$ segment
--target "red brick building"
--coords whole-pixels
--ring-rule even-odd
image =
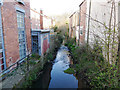
[[[1,5],[1,11],[0,15],[1,13],[1,18],[0,22],[2,23],[2,27],[1,28],[2,32],[1,34],[3,39],[2,44],[2,51],[3,51],[2,55],[4,60],[3,61],[4,65],[3,63],[3,66],[1,61],[0,65],[5,68],[0,68],[0,71],[4,69],[6,69],[6,67],[8,67],[17,61],[25,57],[28,53],[28,51],[31,52],[31,33],[30,16],[30,1],[28,0],[4,0]]]
[[[76,28],[77,30],[77,26],[79,26],[79,22],[78,21],[79,19],[78,14],[79,16],[78,12],[74,12],[69,18],[69,36],[73,38],[76,37],[77,39],[77,35],[76,30],[77,32]]]
[[[45,55],[43,54],[46,53],[49,48],[50,38],[50,30],[48,27],[46,30],[45,25],[49,23],[43,23],[46,21],[43,19],[48,17],[45,15],[43,15],[43,11],[41,10],[40,9],[40,13],[34,10],[31,11],[31,16],[32,16],[31,20],[32,28],[31,26],[32,32],[32,37],[31,35],[32,39],[32,53],[41,55]],[[33,21],[35,20],[40,20],[36,22]],[[37,18],[35,19],[33,20],[33,18]]]
[[[80,21],[79,25],[80,23],[79,27],[80,25],[79,31],[80,29],[80,35],[79,40],[80,44],[84,44],[85,43],[85,39],[86,25],[86,19],[87,5],[87,1],[85,0],[79,5],[79,10],[80,14],[79,12],[80,16]]]
[[[85,32],[86,28],[86,14],[87,4],[86,0],[84,0],[79,6],[79,11],[78,12],[74,12],[69,18],[69,37],[73,37],[72,38],[76,37],[76,42],[79,44],[84,44],[85,40],[85,34],[86,30]]]

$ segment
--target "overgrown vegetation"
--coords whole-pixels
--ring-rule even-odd
[[[50,40],[51,40],[50,45],[49,52],[46,53],[45,56],[44,60],[50,61],[55,59],[56,55],[57,52],[61,45],[63,41],[63,36],[61,34],[57,34],[57,35],[51,37]]]
[[[54,60],[56,56],[57,52],[61,45],[63,41],[63,36],[60,34],[56,34],[58,35],[51,36],[50,39],[50,47],[48,51],[43,55],[45,56],[40,56],[37,54],[32,54],[30,58],[29,57],[29,61],[28,63],[26,62],[20,65],[22,71],[24,71],[25,78],[24,76],[23,80],[24,79],[22,84],[21,86],[21,82],[17,85],[15,85],[13,89],[18,88],[29,88],[32,84],[42,72],[42,70],[45,64],[49,62]],[[27,66],[29,63],[29,71],[27,71]],[[25,61],[27,60],[26,58]]]
[[[32,86],[33,81],[35,81],[36,80],[38,76],[40,71],[41,71],[43,67],[42,68],[40,64],[42,63],[38,64],[37,64],[34,69],[35,70],[31,70],[28,75],[28,72],[25,77],[25,81],[22,85],[23,88],[28,88],[31,84]]]
[[[68,69],[71,73],[74,69],[75,71],[78,76],[82,76],[83,79],[87,80],[87,81],[92,88],[119,88],[118,81],[118,76],[117,72],[118,68],[117,65],[111,64],[113,65],[109,65],[109,64],[102,55],[102,50],[98,43],[96,42],[93,49],[92,47],[91,49],[90,45],[88,49],[86,44],[85,44],[82,46],[80,46],[78,47],[75,42],[75,39],[70,38],[66,41],[65,45],[70,49],[72,58],[73,58],[74,65],[70,68],[74,68],[72,69]]]
[[[75,74],[75,72],[74,68],[68,68],[68,69],[64,71],[64,73],[73,74]]]

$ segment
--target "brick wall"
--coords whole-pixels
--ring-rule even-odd
[[[40,19],[34,18],[32,18],[31,21],[32,25],[32,29],[40,29]]]
[[[80,27],[83,27],[83,33],[84,34],[80,35],[80,42],[83,43],[84,43],[85,39],[85,34],[86,22],[86,14],[87,4],[86,0],[85,0],[80,7]]]
[[[43,12],[44,11],[40,10],[40,15],[41,13],[40,18],[40,29],[44,29],[43,24],[43,15],[42,17]]]
[[[72,32],[72,17],[69,17],[69,37],[72,37],[72,34],[71,36]]]
[[[42,43],[41,41],[42,47],[42,56],[45,52],[46,54],[47,49],[48,51],[49,45],[49,31],[48,33],[44,33],[40,34],[42,35],[42,38],[40,38],[44,41]]]
[[[31,29],[30,20],[30,4],[29,2],[25,2],[25,6],[20,4],[17,2],[3,2],[2,11],[1,10],[2,14],[1,12],[2,16],[2,21],[3,27],[4,43],[5,49],[6,61],[7,67],[16,62],[19,58],[19,43],[18,36],[17,21],[17,17],[16,8],[15,8],[16,6],[20,8],[25,10],[25,25],[27,44],[28,48],[30,51],[31,53],[31,32],[30,27]],[[26,0],[22,0],[24,1]]]

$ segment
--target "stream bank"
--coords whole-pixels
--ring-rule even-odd
[[[72,74],[64,73],[64,70],[68,69],[71,66],[72,62],[69,56],[69,52],[68,48],[62,45],[59,50],[58,49],[57,55],[54,61],[52,62],[47,63],[45,67],[44,66],[43,74],[40,75],[36,82],[33,82],[35,83],[31,86],[29,87],[32,88],[49,88],[47,89],[52,88],[77,88],[75,89],[80,88],[87,88],[87,86],[85,82],[86,81],[83,81],[80,77],[76,77],[76,74]]]

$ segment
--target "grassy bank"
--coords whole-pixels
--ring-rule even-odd
[[[72,65],[72,69],[66,70],[71,73],[71,72],[75,71],[79,78],[80,77],[84,79],[89,83],[90,87],[95,88],[119,88],[118,83],[117,69],[117,65],[109,65],[103,57],[102,54],[102,50],[100,46],[96,44],[95,43],[94,48],[91,48],[89,45],[87,50],[87,45],[80,46],[78,47],[75,42],[75,39],[70,39],[69,37],[68,41],[67,39],[65,45],[70,49],[71,55],[73,59],[74,65]]]

